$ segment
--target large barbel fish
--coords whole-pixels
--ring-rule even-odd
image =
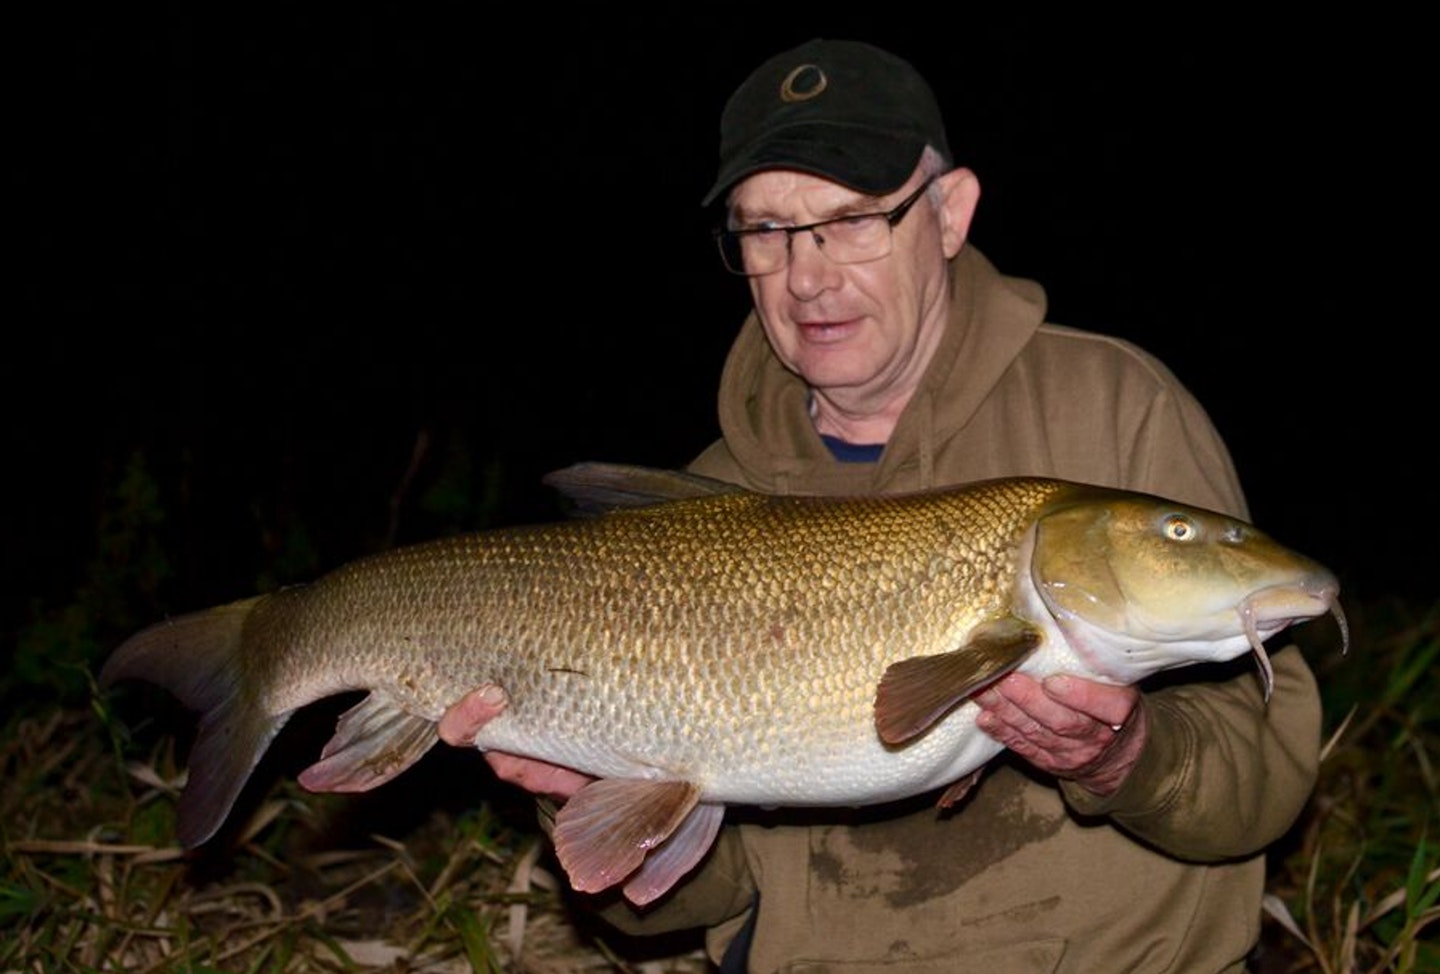
[[[966,698],[1013,669],[1041,677],[1061,671],[1125,685],[1162,670],[1254,652],[1268,697],[1271,674],[1262,641],[1295,622],[1331,611],[1344,629],[1334,575],[1237,519],[1154,497],[1054,480],[1017,477],[904,496],[833,498],[761,495],[687,476],[583,464],[553,479],[579,493],[664,482],[693,497],[559,523],[494,530],[397,549],[342,566],[315,582],[177,618],[148,628],[119,646],[102,671],[102,684],[133,677],[161,684],[202,715],[180,804],[179,838],[192,847],[214,835],[270,741],[299,707],[344,690],[368,690],[300,781],[312,790],[363,791],[397,776],[435,744],[441,713],[477,685],[496,682],[508,691],[509,708],[480,731],[476,746],[544,759],[597,777],[559,810],[554,832],[557,855],[577,890],[621,889],[636,904],[655,900],[696,864],[712,844],[727,804],[837,806],[881,803],[963,783],[1002,748],[974,726],[978,708]]]

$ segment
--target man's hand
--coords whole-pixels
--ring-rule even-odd
[[[561,800],[567,799],[593,779],[571,769],[503,752],[486,751],[485,758],[500,779],[519,786],[533,793]],[[486,723],[500,714],[508,704],[508,697],[499,685],[487,684],[476,688],[447,710],[439,722],[438,730],[440,738],[447,743],[464,747],[473,746],[475,736]]]
[[[1134,687],[1118,687],[1064,675],[1048,677],[1042,683],[1020,673],[1011,673],[974,698],[982,709],[976,726],[1039,769],[1074,782],[1098,796],[1108,796],[1117,791],[1141,755],[1149,731],[1141,695]]]

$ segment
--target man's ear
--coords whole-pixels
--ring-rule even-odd
[[[941,193],[941,203],[939,207],[942,235],[942,245],[946,258],[953,258],[964,245],[980,196],[979,180],[971,170],[961,167],[939,176],[936,181]]]

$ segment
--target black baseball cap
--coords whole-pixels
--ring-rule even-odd
[[[912,65],[897,56],[860,41],[815,39],[769,59],[750,75],[729,99],[721,117],[720,165],[716,181],[701,203],[706,206],[744,177],[766,169],[793,169],[817,175],[865,193],[879,195],[898,189],[913,173],[926,143],[950,158],[942,116],[933,91]]]

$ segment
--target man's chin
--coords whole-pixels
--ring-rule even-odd
[[[822,395],[828,392],[839,392],[861,388],[873,379],[873,370],[868,370],[856,363],[837,361],[817,361],[802,362],[797,372],[807,385]]]

